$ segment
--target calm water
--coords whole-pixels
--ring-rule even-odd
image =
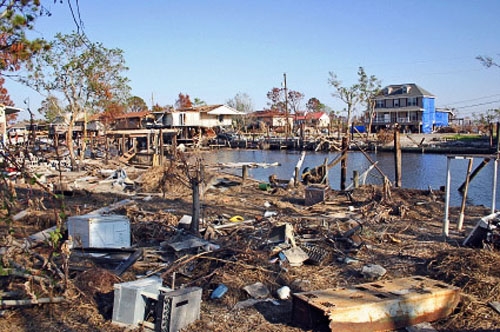
[[[249,168],[249,176],[260,181],[267,182],[270,175],[275,174],[281,179],[291,179],[294,169],[300,157],[300,152],[269,150],[217,150],[210,153],[205,154],[204,158],[207,164],[239,162],[280,163],[280,166],[265,168]],[[430,187],[435,190],[446,185],[447,159],[446,155],[433,154],[403,153],[402,162],[402,184],[404,188],[426,189]],[[468,194],[467,203],[473,205],[482,205],[491,206],[493,186],[494,163],[493,160],[471,181]],[[452,160],[450,169],[452,178],[450,200],[451,206],[460,206],[462,197],[457,188],[464,182],[468,164],[468,160]],[[389,152],[368,153],[372,161],[378,161],[377,165],[390,180],[394,183],[394,154]],[[360,174],[367,170],[371,164],[361,152],[350,152],[348,158],[348,178],[347,185],[351,184],[353,171],[357,170]],[[335,153],[308,152],[300,172],[306,167],[315,167],[322,164],[326,157],[330,163],[339,155]],[[340,163],[329,170],[329,177],[330,185],[333,189],[340,190]],[[375,168],[367,175],[366,184],[382,184],[382,177]],[[474,159],[473,170],[477,167],[483,159],[478,157]],[[496,207],[500,207],[500,197],[497,184]],[[228,171],[241,175],[241,169],[234,170],[226,169]]]

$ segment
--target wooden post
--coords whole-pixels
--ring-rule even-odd
[[[458,230],[461,231],[463,226],[465,208],[468,189],[469,185],[473,162],[473,158],[470,158],[468,164],[467,172],[465,182],[465,187],[464,187],[459,218],[457,225]]]
[[[243,165],[242,168],[242,180],[245,181],[248,175],[248,167],[247,165]]]
[[[340,189],[345,191],[346,187],[347,175],[347,164],[348,144],[348,138],[349,137],[345,136],[342,139],[342,156],[343,156],[341,160],[341,170]]]
[[[445,204],[445,210],[443,224],[443,235],[448,238],[449,232],[449,210],[450,194],[451,176],[450,163],[450,159],[448,156],[447,161],[447,170],[446,183]]]
[[[496,137],[497,143],[496,152],[499,153],[500,151],[500,122],[497,122],[496,125]]]
[[[395,187],[401,187],[402,169],[401,161],[402,157],[401,152],[400,135],[399,130],[397,127],[394,132],[394,147],[395,169]]]
[[[488,127],[489,131],[489,137],[490,147],[493,147],[493,124],[491,123],[490,122]]]
[[[126,146],[125,134],[122,134],[121,140],[120,144],[121,142],[121,149],[122,155],[126,153],[128,150]]]
[[[491,158],[484,158],[482,162],[478,166],[472,173],[470,177],[469,181],[472,181],[482,168],[483,168],[489,163],[490,159]],[[458,190],[461,192],[463,192],[465,185],[465,181],[459,188]]]
[[[159,164],[161,165],[163,164],[164,154],[164,145],[163,132],[161,128],[159,130],[159,135],[160,153],[160,157]]]
[[[496,211],[496,198],[497,188],[497,184],[498,174],[497,176],[498,168],[498,153],[497,156],[494,161],[494,166],[493,181],[493,185],[492,200],[491,213],[495,213]]]
[[[353,172],[353,184],[354,188],[358,188],[359,186],[359,172],[355,170]]]

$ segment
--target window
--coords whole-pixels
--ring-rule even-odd
[[[180,113],[179,116],[179,125],[183,126],[184,125],[186,124],[186,114],[184,113]]]
[[[399,99],[394,99],[394,107],[399,107],[400,106]]]
[[[377,100],[376,103],[376,108],[384,108],[385,106],[385,101],[383,100]]]
[[[408,106],[417,106],[417,98],[415,97],[410,97],[412,98],[408,98],[407,103]]]

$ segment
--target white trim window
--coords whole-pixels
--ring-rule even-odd
[[[407,106],[417,106],[417,98],[415,97],[411,97],[407,99]]]

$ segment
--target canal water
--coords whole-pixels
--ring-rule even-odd
[[[263,182],[268,182],[269,175],[276,174],[279,179],[291,179],[301,153],[297,151],[273,150],[229,150],[223,149],[204,154],[205,163],[209,165],[240,162],[267,163],[265,164],[279,163],[280,166],[249,168],[248,173],[250,177]],[[448,159],[445,154],[402,153],[402,187],[406,188],[439,190],[440,186],[446,186],[447,163]],[[491,206],[493,194],[494,163],[492,159],[489,164],[481,170],[470,183],[466,204]],[[452,159],[450,163],[451,179],[450,206],[460,206],[463,198],[458,189],[465,180],[469,160],[461,159]],[[393,184],[395,179],[394,170],[394,154],[390,152],[373,152],[367,154],[389,179]],[[347,164],[348,186],[352,181],[352,175],[355,170],[361,174],[369,168],[372,163],[360,152],[349,152]],[[312,152],[308,151],[300,172],[306,167],[312,168],[323,164],[327,157],[329,163],[337,157],[338,153]],[[331,189],[340,190],[340,163],[329,169],[329,181]],[[382,177],[377,170],[372,169],[366,179],[366,184],[383,184]],[[241,176],[241,168],[235,169],[228,168],[224,170]],[[476,157],[473,164],[473,170],[482,162],[483,158]],[[497,184],[496,207],[500,207],[499,187]]]

